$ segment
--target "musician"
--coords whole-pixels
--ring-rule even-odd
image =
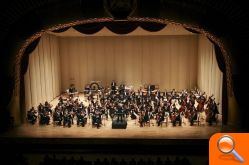
[[[27,113],[27,119],[31,124],[35,124],[37,120],[37,116],[36,113],[37,113],[35,109],[34,108],[33,106]]]
[[[44,106],[40,103],[38,106],[38,114],[43,113],[44,109]]]
[[[75,93],[77,93],[77,91],[74,85],[75,84],[71,84],[68,90],[69,97],[72,98],[74,97]]]
[[[52,107],[53,106],[46,101],[44,106],[45,110],[46,111],[51,114],[52,114],[52,108],[51,110]]]
[[[123,106],[122,104],[118,104],[118,106],[116,110],[117,118],[117,122],[119,122],[123,121],[123,117],[124,113]]]
[[[134,109],[132,109],[130,113],[131,120],[132,119],[134,119],[132,120],[137,119],[137,115]]]
[[[146,110],[144,116],[144,120],[145,124],[147,122],[149,122],[150,118],[150,114],[148,110]]]
[[[97,129],[99,129],[101,124],[102,124],[101,121],[101,112],[100,111],[96,109],[94,113],[93,112],[92,121],[92,125],[96,125]]]
[[[139,117],[140,128],[141,126],[142,128],[145,122],[145,112],[143,111],[141,111]]]
[[[189,119],[191,127],[192,126],[193,126],[195,120],[197,120],[197,111],[194,105],[192,105],[190,111]]]
[[[178,112],[176,112],[176,116],[174,121],[173,122],[173,126],[177,126],[176,125],[177,120],[180,127],[182,124],[182,117],[180,113]]]
[[[77,113],[77,126],[81,125],[82,126],[84,127],[87,122],[87,115],[85,110],[83,110]]]
[[[171,94],[172,97],[173,95],[173,100],[176,94],[176,90],[174,89],[172,89]]]
[[[216,98],[212,99],[210,96],[208,102],[207,106],[207,110],[206,115],[207,113],[207,117],[206,121],[209,123],[210,127],[213,123],[214,122],[218,123],[217,122],[217,114],[219,114],[218,110],[218,106],[216,106],[220,104],[216,104],[215,99]]]
[[[157,116],[157,125],[160,126],[164,120],[164,113],[161,111],[160,111]]]
[[[71,115],[68,111],[67,108],[64,112],[63,121],[63,125],[65,128],[66,124],[68,127],[71,127],[72,120],[72,116]]]
[[[54,122],[58,124],[59,125],[61,125],[61,123],[63,119],[63,114],[61,108],[57,105],[54,112],[53,117]]]
[[[116,84],[114,80],[111,84],[112,88],[108,88],[101,93],[98,94],[98,98],[94,98],[97,95],[91,94],[87,97],[89,103],[89,107],[84,107],[83,103],[78,100],[71,97],[65,100],[61,97],[59,98],[59,102],[54,110],[53,116],[54,121],[62,122],[70,127],[74,120],[74,116],[76,115],[77,125],[84,124],[86,123],[88,117],[93,120],[92,125],[97,125],[97,129],[101,124],[101,115],[105,115],[107,120],[109,114],[112,120],[114,116],[118,114],[117,119],[118,122],[122,121],[125,114],[127,118],[129,114],[132,119],[136,119],[139,117],[140,124],[143,125],[155,116],[158,126],[166,119],[170,116],[172,122],[174,127],[178,122],[181,126],[182,117],[188,118],[191,126],[197,118],[197,112],[203,111],[204,104],[208,104],[210,114],[207,121],[212,125],[213,122],[217,121],[216,119],[218,112],[217,105],[212,97],[206,97],[202,94],[199,98],[194,91],[188,92],[190,91],[183,90],[177,93],[174,89],[170,92],[159,93],[159,89],[154,95],[150,95],[141,89],[137,91],[127,89],[126,95],[122,92],[123,88],[125,91],[124,85],[120,85],[120,92],[111,93],[111,91],[116,90]],[[47,124],[49,123],[50,115],[52,112],[52,107],[46,100],[45,104],[40,104],[38,107],[40,117],[40,123]],[[152,92],[153,86],[149,85],[147,90]],[[196,110],[194,105],[197,101],[199,111]],[[179,110],[177,105],[181,106]]]
[[[48,111],[44,111],[39,114],[40,118],[40,124],[45,124],[49,125],[50,120],[50,116]]]
[[[116,109],[115,111],[116,107],[114,107],[113,103],[110,103],[108,106],[109,112],[111,119],[112,120],[113,120],[115,113]]]
[[[147,94],[150,95],[151,95],[152,90],[151,87],[150,83],[147,87]]]
[[[116,91],[116,82],[113,80],[111,83],[111,89],[112,91]]]
[[[84,93],[85,94],[91,94],[91,89],[90,84],[88,84],[85,86]]]
[[[74,93],[78,91],[76,89],[74,85],[75,84],[71,84],[69,89],[69,93]]]

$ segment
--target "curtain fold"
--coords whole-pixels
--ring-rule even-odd
[[[222,53],[219,47],[209,38],[208,39],[214,46],[215,55],[218,66],[220,70],[223,74],[222,85],[222,103],[221,108],[222,106],[222,123],[226,125],[227,124],[228,116],[228,94],[227,90],[226,73],[226,67]]]
[[[166,24],[155,23],[151,22],[151,23],[146,22],[142,22],[138,24],[140,25],[139,26],[143,29],[150,32],[156,32],[161,30],[166,27]]]
[[[219,69],[224,73],[226,72],[226,67],[223,57],[222,53],[219,47],[214,43],[213,42],[216,56],[216,58],[218,65]]]
[[[28,51],[32,53],[29,54],[28,67],[26,72],[24,75],[24,90],[21,92],[26,94],[24,95],[25,99],[25,106],[22,105],[23,111],[27,111],[33,106],[36,108],[40,103],[44,103],[46,101],[50,101],[54,98],[60,94],[60,79],[58,79],[59,72],[60,68],[59,61],[58,38],[51,35],[46,34],[41,37],[39,44],[35,47],[33,44],[32,48],[36,48],[32,51]]]
[[[38,38],[27,47],[24,53],[21,62],[22,60],[21,67],[21,75],[23,76],[27,71],[28,66],[29,62],[29,57],[30,53],[32,53],[39,43],[40,39],[40,37]]]
[[[90,35],[94,34],[98,32],[104,27],[108,28],[108,29],[114,33],[119,34],[127,34],[133,31],[139,26],[143,29],[150,32],[156,32],[161,30],[166,27],[166,24],[155,23],[151,22],[138,22],[120,21],[117,21],[113,22],[109,22],[95,23],[91,23],[73,26],[74,29],[81,33]],[[63,32],[69,29],[70,28],[65,28],[63,29],[52,31],[58,33],[60,32]]]
[[[102,23],[88,23],[90,24],[85,24],[73,26],[74,29],[81,33],[86,34],[93,34],[99,32],[104,26],[104,24]]]
[[[135,30],[138,26],[136,22],[121,21],[119,22],[109,22],[105,23],[105,26],[111,31],[117,34],[127,34]]]
[[[214,43],[214,47],[216,56],[217,63],[219,68],[223,74],[222,87],[223,88],[222,93],[222,123],[226,125],[227,124],[228,116],[228,94],[227,90],[226,73],[226,66],[223,58],[222,53],[219,47],[215,44]]]
[[[216,56],[215,45],[210,42],[205,36],[201,35],[199,37],[198,58],[198,86],[201,90],[206,92],[206,94],[211,95],[213,94],[215,99],[217,103],[220,103],[219,107],[219,111],[223,118],[223,106],[225,106],[224,97],[224,90],[225,92],[223,81],[225,81],[225,77],[224,79],[225,74],[222,73],[218,65],[217,59]]]

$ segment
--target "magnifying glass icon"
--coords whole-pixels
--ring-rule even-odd
[[[234,147],[235,147],[235,143],[232,137],[227,135],[223,135],[223,136],[219,138],[217,145],[217,146],[220,151],[221,152],[225,154],[233,153],[232,154],[237,158],[235,159],[239,160],[242,164],[244,161],[243,157],[238,154],[235,150]]]

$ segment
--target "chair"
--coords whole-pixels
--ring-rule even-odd
[[[163,121],[160,123],[161,127],[162,127],[164,123],[167,128],[169,122],[169,118],[167,117],[165,117]]]
[[[204,111],[198,114],[200,115],[197,117],[198,122],[197,120],[198,123],[198,127],[199,126],[205,125],[206,119],[206,115]]]
[[[166,111],[164,119],[160,124],[162,128],[162,126],[164,122],[166,126],[168,126],[169,120],[169,113],[167,112]]]
[[[59,126],[60,121],[56,120],[57,121],[53,121],[53,126]]]
[[[148,121],[144,123],[144,126],[149,126],[150,128],[151,122],[149,119]]]
[[[103,124],[105,127],[105,123],[107,119],[106,118],[105,114],[104,113],[101,117],[103,118],[101,120]]]
[[[205,116],[202,114],[206,112],[204,112],[200,113],[199,111],[197,114],[197,119],[195,120],[193,120],[193,124],[198,124],[196,125],[201,126],[205,124]]]

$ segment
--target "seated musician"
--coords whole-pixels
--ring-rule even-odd
[[[149,86],[148,84],[146,91],[147,89],[147,93],[150,97],[150,95],[152,91],[150,83]]]
[[[49,112],[45,107],[41,112],[40,114],[39,112],[40,120],[40,124],[47,124],[48,125],[50,121],[50,116]]]
[[[194,105],[191,105],[190,109],[189,116],[190,125],[193,126],[194,125],[194,121],[197,120],[197,111]]]
[[[119,88],[119,94],[123,94],[121,95],[125,94],[125,85],[123,84],[121,84]]]
[[[33,106],[27,113],[27,119],[31,124],[35,124],[36,120],[37,120],[37,116],[36,113],[37,113],[34,108]]]
[[[165,114],[161,111],[159,111],[157,117],[157,125],[160,126],[164,120]]]
[[[75,94],[76,92],[77,94],[77,91],[74,85],[75,84],[71,84],[68,90],[69,97],[72,97],[73,98]]]
[[[53,106],[47,102],[49,101],[45,101],[44,105],[46,109],[47,108],[51,108]]]
[[[117,93],[117,91],[116,82],[114,81],[112,81],[111,84],[110,94],[113,95]]]
[[[150,121],[150,115],[148,110],[146,110],[144,116],[144,121],[145,123]]]
[[[207,108],[208,112],[206,112],[207,118],[206,116],[206,121],[208,122],[210,126],[214,123],[212,122],[216,122],[217,124],[217,115],[219,114],[218,109],[219,102],[218,105],[215,101],[215,98],[211,99],[212,95],[209,99],[207,106]]]
[[[71,127],[72,121],[72,117],[70,113],[69,114],[68,110],[66,110],[64,111],[63,120],[63,126],[67,126],[66,125],[69,127]]]
[[[138,114],[137,116],[135,109],[131,109],[130,115],[131,119],[134,119],[132,120],[137,119]]]
[[[143,111],[141,111],[139,117],[140,128],[141,127],[143,127],[145,122],[145,118],[144,115],[145,117],[145,112]]]
[[[38,106],[38,112],[39,114],[43,112],[44,110],[44,106],[40,103]]]
[[[92,125],[95,125],[98,129],[102,123],[101,118],[102,118],[101,115],[102,115],[100,111],[99,110],[95,110],[92,116]]]
[[[180,113],[178,112],[173,112],[172,116],[172,120],[173,126],[176,126],[177,121],[178,122],[180,127],[182,123],[182,122]]]
[[[90,94],[91,90],[90,84],[88,84],[85,86],[84,93],[85,94]]]
[[[53,106],[46,101],[44,106],[45,110],[46,111],[50,114],[52,114],[52,108],[51,110],[52,107]]]
[[[77,113],[77,125],[79,126],[80,125],[84,127],[87,122],[87,115],[85,110],[83,110]]]
[[[55,110],[53,114],[53,120],[55,124],[61,125],[63,118],[63,116],[61,108],[58,106],[57,107],[56,105]]]
[[[63,99],[61,95],[58,100],[59,100],[59,103],[63,103]]]
[[[69,93],[72,93],[77,92],[76,87],[75,89],[74,84],[71,84],[69,89]]]
[[[113,120],[113,119],[115,115],[116,108],[113,104],[110,106],[109,113],[112,120]]]

